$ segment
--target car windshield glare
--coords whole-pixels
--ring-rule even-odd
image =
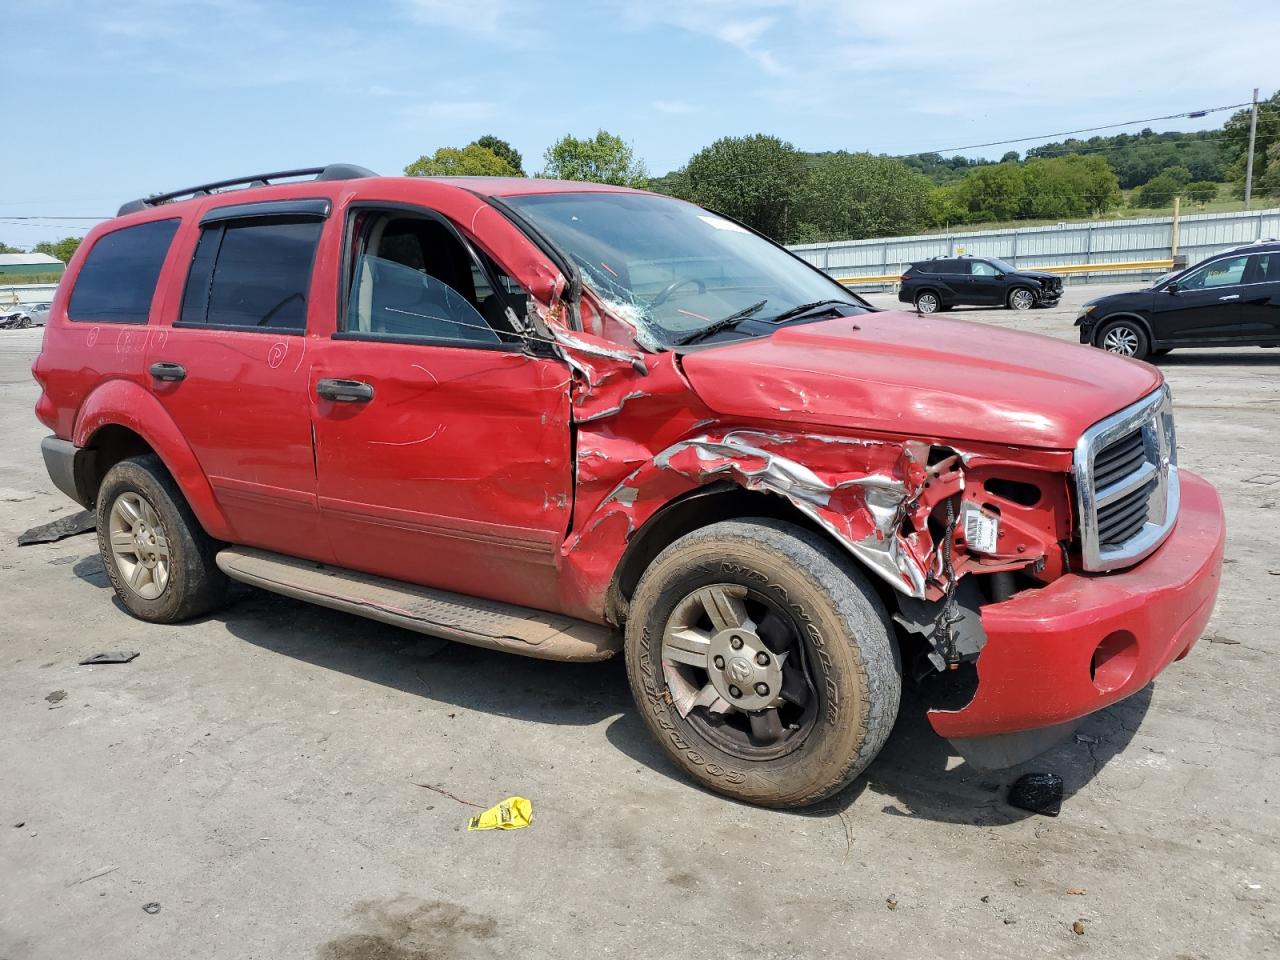
[[[1012,273],[1017,272],[1017,268],[1014,266],[1002,260],[995,258],[989,258],[987,262],[988,262],[1003,273]]]
[[[867,308],[859,298],[813,268],[740,225],[687,202],[651,194],[615,192],[577,192],[508,197],[504,201],[548,236],[578,267],[584,282],[614,315],[635,328],[637,342],[648,349],[668,349],[700,331],[763,300],[767,304],[753,315],[755,320],[768,321],[799,306],[824,301],[846,302],[857,311]]]

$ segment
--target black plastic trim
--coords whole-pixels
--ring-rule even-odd
[[[266,327],[231,324],[218,324],[212,323],[175,321],[170,325],[174,328],[187,329],[213,330],[259,334],[274,334],[286,336],[304,336],[306,332],[305,328],[285,327]]]
[[[202,184],[127,202],[118,209],[117,216],[122,216],[147,209],[181,197],[208,195],[221,188],[242,185],[249,187],[270,185],[270,180],[289,179],[310,176],[317,181],[329,181],[359,179],[378,176],[375,172],[358,165],[339,163],[318,167],[302,168],[234,178]]]
[[[332,205],[328,198],[315,198],[312,199],[268,201],[233,204],[214,208],[204,213],[199,220],[201,226],[213,223],[237,219],[275,218],[280,217],[314,219],[324,220],[329,216]]]
[[[447,347],[461,349],[475,349],[514,353],[522,353],[526,350],[521,342],[509,343],[490,343],[442,338],[390,335],[375,333],[338,331],[331,335],[331,340],[401,344],[422,346]]]

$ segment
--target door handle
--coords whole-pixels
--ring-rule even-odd
[[[341,379],[321,379],[317,382],[316,391],[319,397],[336,402],[349,403],[371,401],[374,396],[374,390],[371,384],[355,380]]]
[[[164,382],[178,382],[184,380],[187,372],[182,365],[171,362],[158,361],[152,364],[148,370],[154,379]]]
[[[1221,301],[1231,301],[1240,299],[1240,295],[1232,295],[1222,296],[1218,298]]]

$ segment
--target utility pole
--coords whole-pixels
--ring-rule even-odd
[[[1244,199],[1244,210],[1251,210],[1251,200],[1255,143],[1258,108],[1258,99],[1259,89],[1254,87],[1252,102],[1248,151],[1246,163],[1246,177]]]

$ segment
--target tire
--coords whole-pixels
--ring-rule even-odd
[[[1009,309],[1017,311],[1024,311],[1029,310],[1035,306],[1035,295],[1033,291],[1025,287],[1016,287],[1009,291],[1007,299],[1007,305]]]
[[[175,623],[208,613],[220,605],[226,594],[227,578],[215,565],[216,544],[202,529],[173,478],[154,454],[124,459],[109,469],[99,489],[96,506],[97,536],[102,559],[119,600],[135,618],[154,623]]]
[[[946,304],[938,307],[939,312],[948,312],[952,310],[954,305]]]
[[[1160,348],[1160,349],[1149,350],[1149,356],[1154,357],[1161,357],[1170,353],[1173,348]]]
[[[1146,333],[1138,322],[1127,318],[1123,318],[1106,322],[1100,327],[1095,342],[1098,347],[1114,354],[1140,360],[1146,359],[1149,354],[1149,343]]]
[[[931,290],[926,290],[918,292],[914,299],[914,306],[918,313],[925,314],[931,314],[938,311],[941,307],[941,303],[940,298],[937,293]]]
[[[896,719],[901,693],[901,667],[888,616],[879,598],[847,555],[802,527],[766,518],[715,523],[689,534],[667,547],[643,573],[632,600],[625,635],[625,660],[631,689],[645,724],[677,766],[704,787],[738,800],[776,808],[807,806],[833,795],[857,777],[880,751]],[[733,652],[735,614],[729,608],[748,615],[744,646]],[[714,607],[721,612],[721,630],[709,615],[699,630],[689,612],[704,613]],[[735,689],[746,708],[774,696],[777,707],[739,710],[731,701]],[[693,634],[708,638],[704,647],[687,639]],[[761,684],[780,679],[774,691]]]

